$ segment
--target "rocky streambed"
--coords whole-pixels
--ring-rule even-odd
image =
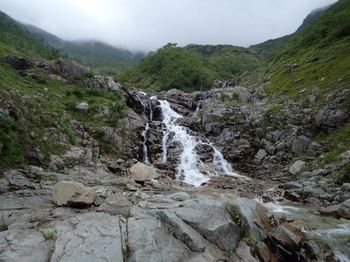
[[[96,149],[96,143],[84,129],[76,124],[82,136],[80,143],[59,156],[51,156],[49,165],[44,167],[30,166],[26,168],[5,170],[0,177],[0,261],[349,261],[350,217],[350,184],[337,185],[332,183],[331,172],[350,162],[350,154],[344,152],[338,162],[321,169],[315,164],[322,151],[322,145],[311,139],[309,128],[318,120],[330,129],[329,123],[340,124],[345,118],[328,119],[332,116],[325,113],[323,118],[318,111],[306,110],[292,103],[286,113],[271,112],[273,105],[262,89],[252,91],[242,87],[227,88],[188,94],[176,90],[149,95],[135,91],[124,92],[124,98],[129,107],[128,115],[124,120],[132,147],[127,149],[129,157],[114,158],[101,155],[93,157],[91,145]],[[117,130],[108,128],[104,130],[113,145],[119,145],[122,151],[125,141],[121,139]],[[299,159],[302,153],[308,153],[309,159]]]

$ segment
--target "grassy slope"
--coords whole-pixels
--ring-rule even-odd
[[[20,165],[26,163],[26,153],[31,152],[35,147],[39,147],[45,157],[62,152],[67,144],[76,144],[76,135],[70,120],[77,119],[93,130],[98,131],[103,125],[114,126],[123,115],[124,104],[117,94],[102,90],[90,89],[78,84],[71,84],[51,79],[46,71],[36,71],[36,79],[29,77],[23,77],[2,60],[5,55],[14,55],[35,58],[58,58],[58,53],[44,45],[5,14],[0,14],[0,103],[0,107],[11,107],[9,116],[1,117],[0,126],[0,167]],[[82,101],[87,101],[90,106],[88,114],[79,113],[75,110],[75,106]],[[108,106],[111,110],[112,114],[107,118],[102,117],[100,113],[101,106]],[[52,136],[48,136],[47,129],[54,130]],[[66,141],[63,145],[61,140]]]
[[[51,48],[47,48],[43,47],[42,42],[38,39],[25,30],[18,24],[4,13],[0,12],[0,31],[1,35],[0,40],[0,55],[13,54],[21,54],[23,55],[37,58],[42,57],[50,59],[58,58],[58,52]]]
[[[261,68],[249,76],[245,80],[245,84],[257,83],[258,85],[264,82],[270,82],[271,86],[266,89],[269,94],[280,96],[289,97],[308,105],[307,99],[310,94],[316,95],[316,106],[321,107],[327,103],[326,99],[329,94],[334,91],[349,88],[350,84],[350,1],[346,0],[341,0],[322,14],[320,18],[311,24],[300,33],[296,34],[286,41],[282,47],[278,46],[278,51],[268,63],[266,67]],[[323,143],[327,150],[323,160],[324,165],[336,160],[340,153],[350,149],[350,126],[348,124],[332,133],[325,133],[321,132],[315,135],[315,139]],[[349,97],[341,104],[337,105],[338,108],[350,108],[350,101]],[[289,65],[295,65],[295,69],[290,69]]]
[[[309,27],[302,34],[296,35],[283,51],[274,60],[270,65],[268,71],[272,76],[272,88],[268,91],[279,94],[286,94],[293,97],[304,96],[305,94],[298,93],[305,88],[307,92],[311,91],[313,87],[318,86],[321,90],[321,95],[326,94],[335,89],[340,89],[349,85],[350,81],[350,2],[347,0],[343,0],[335,4],[332,8],[325,12],[323,16]],[[289,64],[296,64],[298,67],[290,71],[285,67]]]
[[[211,88],[213,80],[218,79],[229,79],[234,78],[234,76],[247,70],[253,70],[261,64],[257,57],[246,49],[230,46],[206,46],[192,45],[184,48],[176,47],[173,43],[168,45],[147,56],[134,67],[122,73],[119,77],[122,82],[128,85],[134,85],[142,89],[159,90],[166,90],[174,88],[189,91],[191,91]]]

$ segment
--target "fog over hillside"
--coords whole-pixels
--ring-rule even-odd
[[[223,0],[219,1],[207,0],[134,0],[130,1],[124,0],[54,0],[50,1],[32,0],[1,0],[0,9],[20,21],[35,25],[66,40],[97,39],[119,47],[124,47],[136,50],[153,50],[169,42],[176,42],[182,45],[193,43],[200,44],[229,44],[246,46],[291,33],[296,30],[306,16],[314,9],[336,2],[335,0]]]

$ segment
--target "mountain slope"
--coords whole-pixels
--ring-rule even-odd
[[[283,48],[270,64],[268,72],[272,77],[272,83],[271,92],[284,93],[295,96],[304,96],[298,93],[305,88],[307,94],[311,89],[316,86],[321,89],[319,95],[345,87],[350,84],[350,1],[346,0],[341,0],[329,9],[315,22],[299,34],[295,35],[289,42],[287,46]]]
[[[122,48],[117,48],[101,42],[95,41],[65,41],[52,34],[31,25],[24,25],[25,28],[44,42],[48,46],[55,48],[63,54],[67,55],[70,57],[99,71],[110,74],[114,74],[124,68],[133,65],[141,59],[145,55],[141,52],[134,53]]]
[[[267,59],[271,58],[274,54],[278,53],[282,49],[297,35],[302,33],[303,32],[311,25],[321,17],[330,7],[331,6],[325,6],[327,7],[319,8],[311,12],[304,20],[301,26],[292,34],[281,37],[276,39],[272,39],[256,45],[251,46],[250,48],[254,50],[258,53],[260,57]]]
[[[43,42],[35,37],[26,30],[22,28],[19,24],[10,17],[4,13],[0,12],[0,56],[11,54],[20,54],[33,57],[42,57],[51,59],[58,57],[58,52],[52,48],[44,46]]]

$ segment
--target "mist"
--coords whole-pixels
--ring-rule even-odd
[[[333,0],[197,0],[52,0],[48,1],[36,0],[1,0],[0,9],[20,22],[34,25],[65,40],[99,40],[118,47],[145,51],[154,50],[169,42],[175,42],[182,46],[193,43],[198,44],[229,44],[243,46],[247,46],[292,33],[299,27],[305,17],[313,10],[337,2]]]

